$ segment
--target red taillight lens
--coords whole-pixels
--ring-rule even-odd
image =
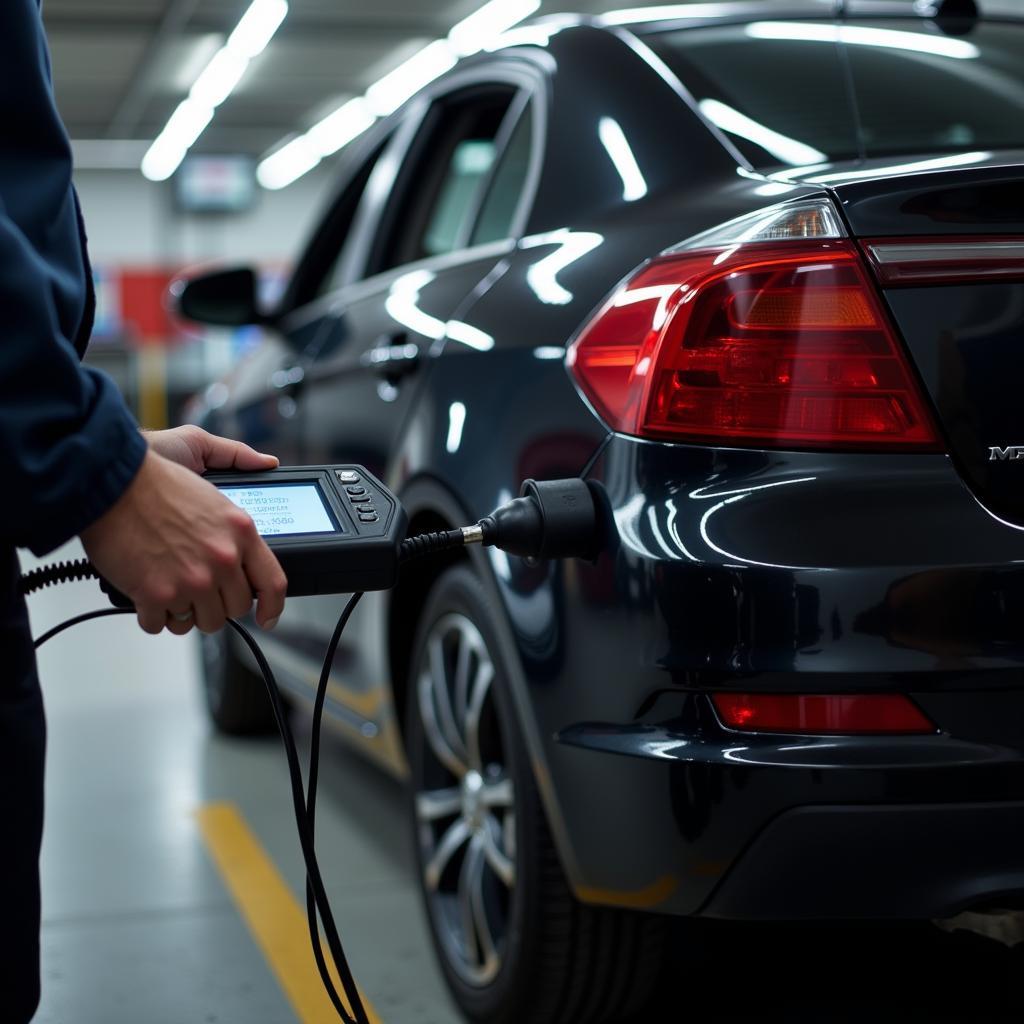
[[[743,731],[797,734],[840,735],[873,734],[913,734],[936,733],[936,727],[907,696],[896,694],[833,695],[714,693],[711,698],[722,722],[727,728]]]
[[[914,380],[853,243],[841,239],[751,243],[672,254],[651,261],[611,298],[570,349],[570,364],[578,382],[601,416],[617,431],[668,440],[756,446],[936,449],[939,440]]]

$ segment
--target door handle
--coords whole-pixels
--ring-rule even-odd
[[[407,340],[407,335],[403,333],[391,336],[384,336],[370,349],[365,352],[361,358],[361,362],[379,376],[389,381],[393,382],[416,371],[420,365],[421,355],[419,347]]]

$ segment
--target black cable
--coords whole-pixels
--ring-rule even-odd
[[[83,622],[107,616],[123,614],[134,613],[135,609],[121,608],[108,608],[97,610],[79,615],[65,621],[54,627],[35,640],[33,645],[36,650],[45,643],[65,630]]]
[[[441,552],[464,546],[466,542],[464,532],[459,529],[421,534],[409,537],[402,541],[400,548],[400,562],[404,563],[410,559]]]
[[[357,592],[349,598],[337,622],[325,655],[315,697],[311,730],[309,770],[307,786],[306,809],[311,842],[315,842],[315,821],[323,711],[330,674],[337,648],[346,625],[363,595]],[[344,1017],[346,1012],[337,997],[323,953],[318,926],[314,892],[307,876],[306,895],[307,920],[312,948],[319,973],[337,1012]],[[356,991],[355,983],[346,963],[342,972],[342,964],[335,955],[336,963],[358,1024],[367,1024],[364,1008],[358,998],[352,1003],[352,993]]]
[[[246,644],[256,661],[267,687],[274,715],[285,751],[291,787],[293,807],[307,878],[307,911],[314,954],[324,986],[340,1018],[347,1024],[368,1024],[368,1019],[343,949],[328,899],[314,848],[314,827],[322,713],[331,664],[345,626],[362,594],[355,594],[348,601],[337,623],[324,663],[314,711],[314,729],[311,741],[310,775],[308,797],[304,798],[299,758],[275,676],[263,652],[249,630],[231,618],[226,622]],[[67,629],[83,622],[113,615],[134,614],[133,608],[106,608],[81,614],[55,626],[33,642],[35,650]],[[335,988],[324,958],[316,918],[317,910],[323,925],[327,944],[338,971],[354,1017],[347,1012]],[[49,584],[41,583],[29,590]],[[86,574],[74,578],[89,578]]]

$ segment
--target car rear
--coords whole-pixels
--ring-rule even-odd
[[[570,372],[593,411],[615,432],[591,472],[607,486],[621,544],[616,554],[580,576],[578,596],[588,641],[577,672],[614,680],[603,718],[562,729],[558,771],[581,772],[580,750],[631,755],[585,761],[603,795],[601,817],[566,807],[569,828],[599,847],[623,832],[646,837],[630,855],[629,876],[647,878],[651,908],[734,918],[944,917],[969,907],[1020,905],[1024,890],[1024,405],[1018,397],[1024,360],[1024,92],[1024,24],[973,16],[855,17],[839,20],[726,18],[713,23],[630,28],[680,81],[723,144],[734,148],[764,208],[713,226],[637,267],[588,320],[569,351]],[[592,867],[603,893],[620,892],[624,872],[611,862]]]

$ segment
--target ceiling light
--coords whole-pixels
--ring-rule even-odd
[[[366,92],[366,98],[373,112],[380,116],[386,116],[394,111],[419,90],[454,66],[457,60],[446,40],[437,40],[426,46],[398,67],[372,85]]]
[[[191,146],[213,118],[213,107],[188,98],[180,103],[160,134],[143,157],[141,168],[144,175],[151,180],[161,182],[172,175]]]
[[[288,0],[254,0],[228,39],[227,48],[247,59],[252,59],[264,50],[276,32],[288,12]]]
[[[342,105],[311,128],[306,135],[321,158],[329,156],[357,137],[374,123],[376,117],[363,97],[355,97]]]
[[[448,34],[448,43],[458,57],[467,56],[484,49],[491,40],[537,11],[541,4],[541,0],[492,0],[455,25]]]
[[[377,118],[389,116],[418,91],[453,67],[459,56],[467,56],[495,43],[500,34],[536,11],[542,0],[491,0],[478,10],[453,27],[447,39],[433,41],[369,87],[364,96],[351,99],[300,136],[264,159],[257,168],[257,178],[266,188],[282,188],[313,168],[324,158],[336,152],[368,129]]]
[[[288,12],[288,0],[254,0],[223,47],[217,52],[192,84],[189,97],[180,104],[144,156],[141,165],[142,172],[149,180],[162,181],[171,176],[212,119],[214,111],[231,93],[243,76],[252,58],[263,51]]]
[[[190,98],[213,108],[223,102],[236,86],[248,67],[248,60],[238,55],[228,47],[224,47],[216,53],[195,81],[189,92]]]
[[[320,162],[321,157],[307,137],[303,135],[293,140],[262,161],[257,168],[257,179],[264,188],[274,190],[285,187],[315,167]]]

